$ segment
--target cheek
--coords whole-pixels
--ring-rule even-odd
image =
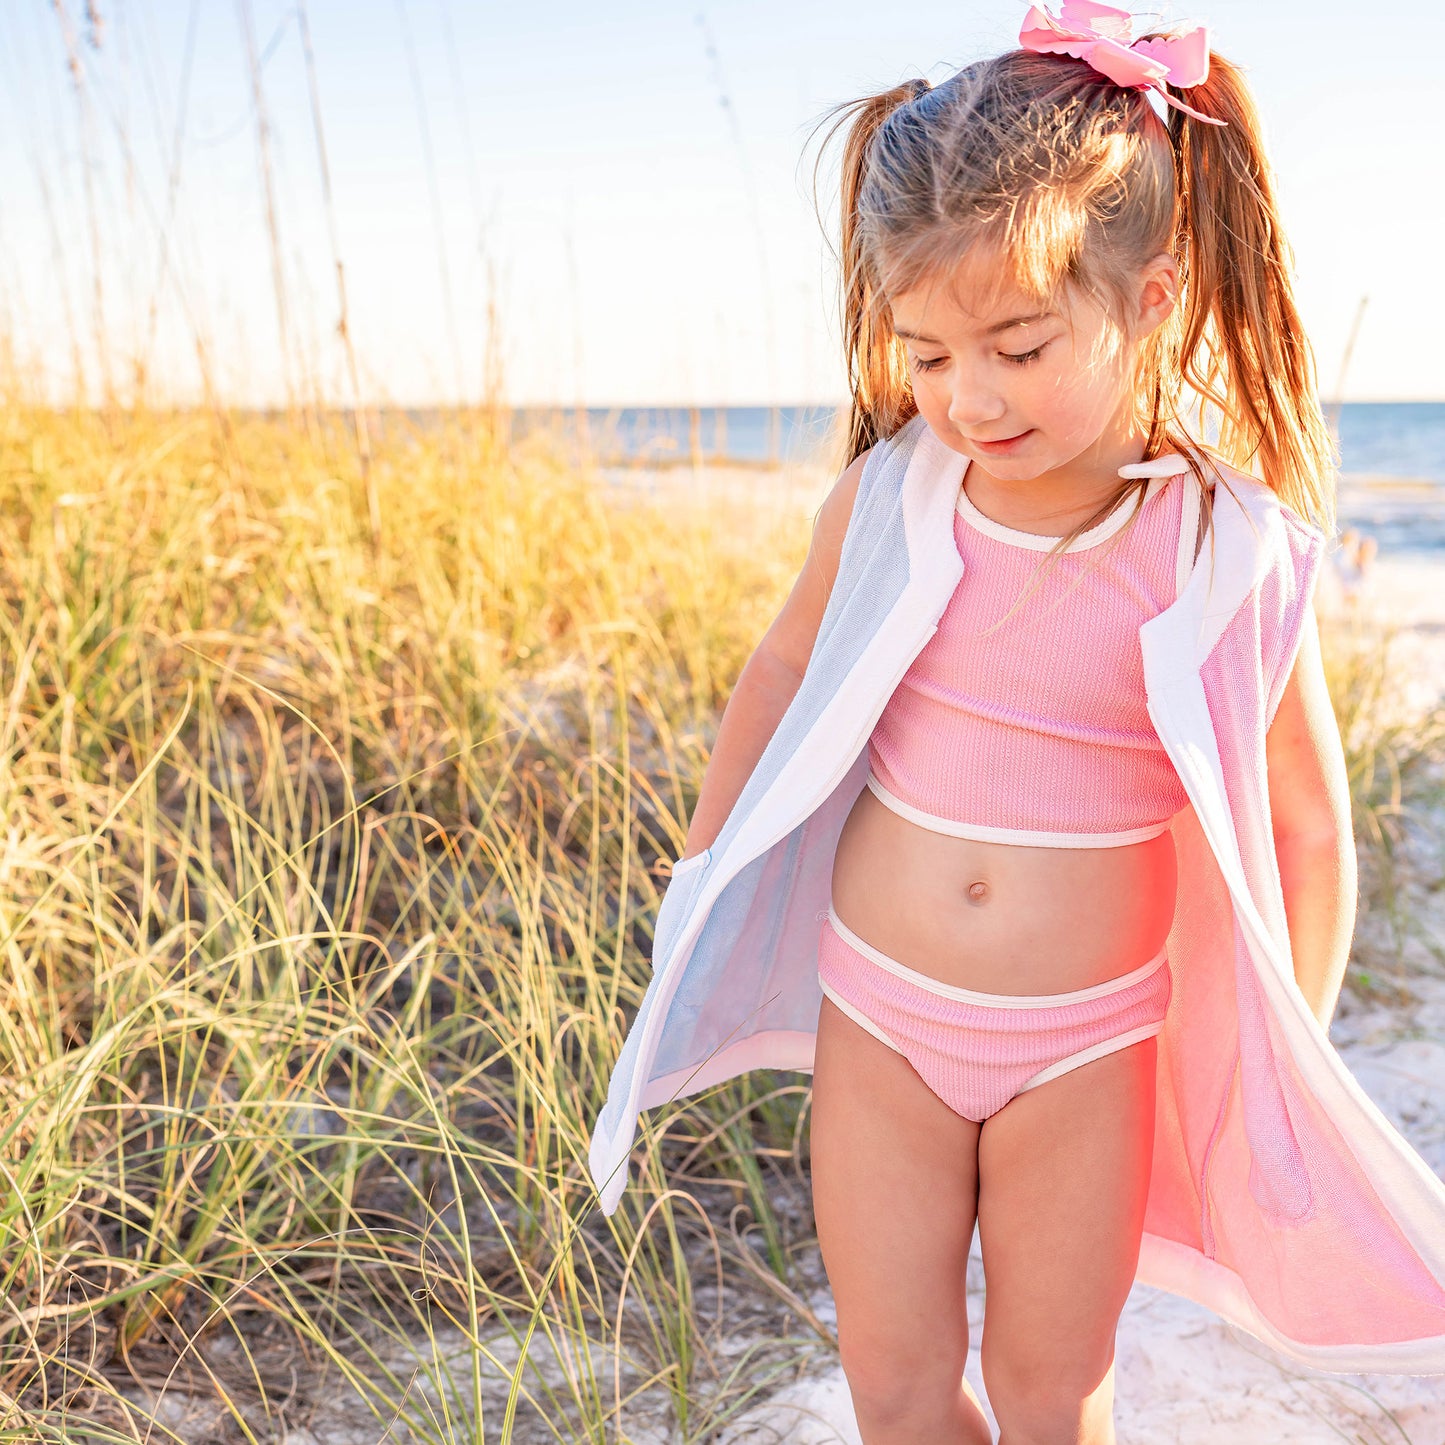
[[[919,411],[935,431],[946,421],[948,406],[946,390],[926,373],[913,372],[911,379],[913,395]]]
[[[1080,370],[1058,378],[1054,396],[1060,414],[1070,424],[1082,430],[1096,428],[1105,424],[1117,409],[1123,394],[1123,383],[1117,367],[1111,362],[1106,362],[1093,371]]]

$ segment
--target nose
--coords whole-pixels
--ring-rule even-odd
[[[964,433],[1000,420],[1008,408],[1005,399],[981,376],[967,374],[960,367],[955,373],[949,397],[948,415],[951,423]]]

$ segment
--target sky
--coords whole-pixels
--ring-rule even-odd
[[[832,106],[921,74],[938,83],[962,63],[1015,46],[1024,0],[915,0],[903,7],[850,0],[615,0],[603,6],[551,0],[0,0],[0,340],[30,390],[56,400],[127,386],[144,358],[154,400],[198,401],[205,373],[222,401],[276,405],[296,394],[350,400],[335,259],[341,261],[361,390],[367,402],[418,405],[480,400],[490,387],[514,404],[692,405],[833,402],[845,395],[831,256],[832,195],[824,186],[826,234],[813,207],[811,130]],[[1131,8],[1142,22],[1205,21],[1215,50],[1244,66],[1260,107],[1324,397],[1335,398],[1348,338],[1359,321],[1342,395],[1351,400],[1445,400],[1445,308],[1437,260],[1445,227],[1445,167],[1438,142],[1445,13],[1437,4],[1209,0],[1207,10]],[[308,76],[302,15],[314,58]]]

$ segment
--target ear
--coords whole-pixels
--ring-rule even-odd
[[[1135,323],[1139,340],[1147,337],[1171,315],[1176,305],[1179,291],[1179,269],[1174,257],[1168,253],[1159,253],[1148,262],[1140,273],[1136,306]]]

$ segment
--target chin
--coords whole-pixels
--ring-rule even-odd
[[[971,458],[980,466],[992,474],[1021,481],[1027,481],[1046,474],[1063,464],[1058,458],[1041,456],[1036,453],[1031,455],[1003,455],[997,456],[979,455]]]

